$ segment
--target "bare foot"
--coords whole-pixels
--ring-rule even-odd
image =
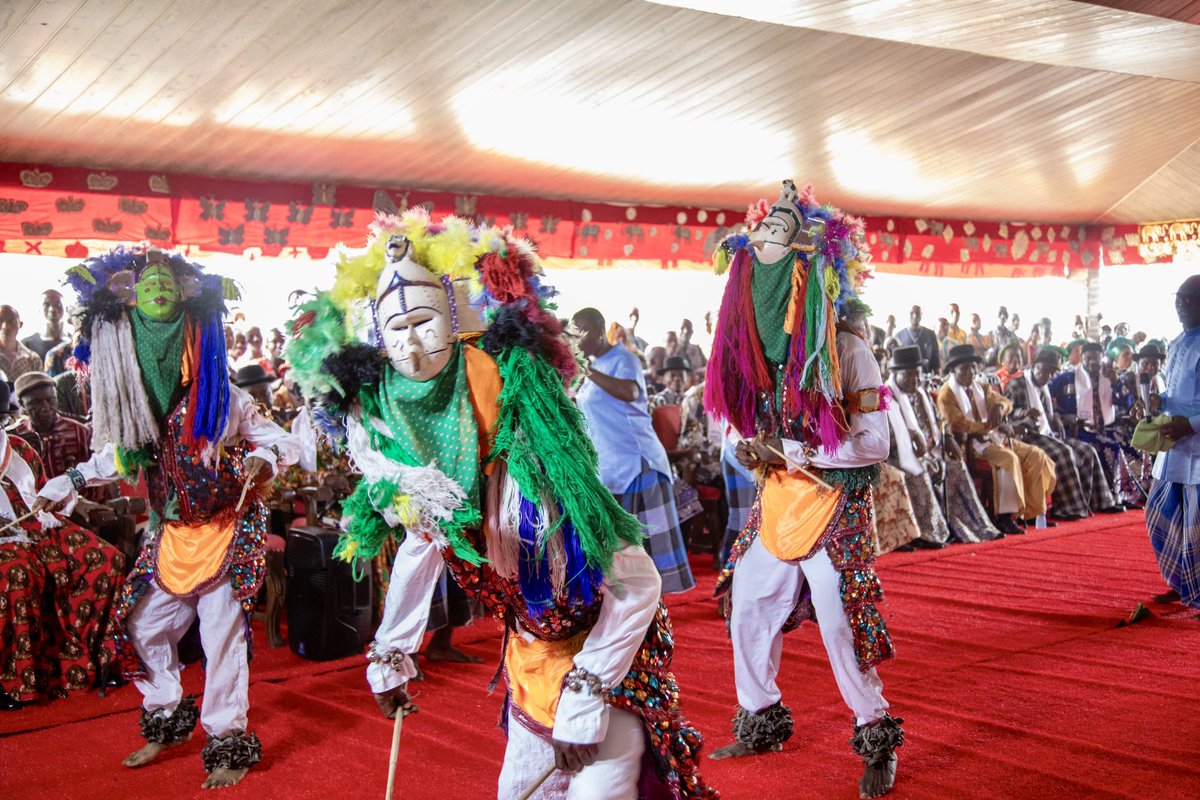
[[[483,663],[483,659],[469,655],[453,646],[434,648],[432,645],[425,650],[424,657],[431,662],[471,663],[472,664]]]
[[[878,798],[890,792],[894,785],[897,763],[897,759],[895,754],[885,762],[866,766],[860,782],[859,798]]]
[[[135,768],[143,766],[151,762],[163,751],[169,748],[180,744],[191,739],[190,733],[187,739],[179,742],[165,743],[147,742],[144,746],[127,757],[122,761],[123,765],[129,768]]]
[[[217,789],[233,786],[240,782],[247,773],[248,768],[236,769],[232,769],[224,767],[217,767],[202,784],[202,788],[209,789]]]
[[[718,760],[763,754],[769,752],[778,752],[782,750],[782,744],[777,744],[771,745],[763,749],[757,749],[742,742],[736,742],[717,749],[710,754],[709,759]]]

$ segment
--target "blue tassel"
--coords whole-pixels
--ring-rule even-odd
[[[554,595],[550,569],[545,548],[538,546],[537,533],[540,521],[540,512],[537,506],[522,495],[520,506],[520,518],[518,527],[520,538],[520,552],[518,574],[519,583],[531,617],[535,619],[554,605]]]
[[[562,536],[567,559],[567,595],[572,604],[590,605],[603,578],[603,572],[589,567],[578,535],[569,519],[564,519],[562,526]]]
[[[201,332],[200,363],[196,379],[199,383],[192,433],[197,440],[202,438],[211,443],[219,442],[223,435],[228,420],[230,401],[229,379],[224,344],[224,335],[220,314],[213,314],[200,327]]]

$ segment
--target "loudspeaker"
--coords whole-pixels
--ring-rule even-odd
[[[300,527],[289,530],[285,553],[287,576],[286,602],[288,644],[294,653],[307,659],[321,661],[362,653],[371,637],[373,594],[371,562],[359,559],[353,564],[332,557],[339,531],[317,527]],[[363,579],[356,582],[355,573]]]

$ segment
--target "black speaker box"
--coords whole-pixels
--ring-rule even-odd
[[[354,565],[333,557],[339,531],[315,527],[300,527],[289,530],[285,554],[287,573],[287,638],[291,650],[301,657],[317,661],[331,660],[363,652],[372,635],[372,600],[373,592],[371,562],[359,559]],[[362,579],[356,582],[356,572]]]

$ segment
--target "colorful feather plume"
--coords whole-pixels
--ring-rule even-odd
[[[864,222],[830,205],[819,206],[810,184],[801,191],[794,209],[800,212],[807,245],[796,248],[791,304],[785,328],[791,337],[783,377],[781,414],[785,424],[809,445],[833,452],[848,431],[836,350],[836,327],[869,274],[870,255],[866,248]],[[728,236],[714,252],[715,273],[730,271],[720,310],[706,385],[705,402],[711,413],[730,422],[744,436],[754,435],[757,423],[756,397],[777,395],[775,381],[766,366],[755,325],[751,281],[756,258],[745,233]],[[754,226],[770,213],[772,206],[764,199],[749,207],[746,221]]]

